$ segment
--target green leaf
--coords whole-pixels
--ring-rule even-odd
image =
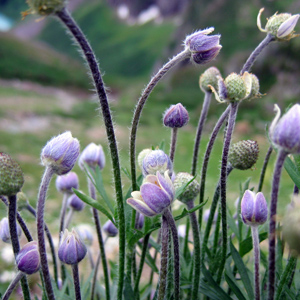
[[[247,269],[240,255],[234,246],[231,240],[230,242],[230,246],[231,254],[239,273],[244,286],[248,295],[249,299],[253,299],[255,298],[254,296],[253,289],[248,273]]]
[[[238,228],[236,224],[236,222],[232,216],[228,208],[227,209],[227,220],[229,228],[231,229],[238,239],[239,240],[240,240],[240,236]]]
[[[113,217],[112,216],[106,209],[106,208],[101,205],[98,201],[86,195],[75,189],[73,189],[74,193],[83,201],[94,208],[100,211],[110,219],[112,223],[116,226],[116,224]]]
[[[125,276],[124,285],[123,296],[124,294],[124,300],[129,300],[133,299],[134,292],[130,283],[129,277]]]
[[[284,166],[287,172],[297,187],[300,189],[300,172],[295,163],[288,157],[286,157],[284,164]]]
[[[228,285],[239,300],[246,300],[245,296],[243,294],[239,288],[236,284],[235,281],[236,281],[234,277],[233,279],[232,277],[226,270],[225,275],[225,279],[228,284]]]
[[[250,252],[252,250],[253,246],[253,244],[252,237],[248,237],[240,243],[240,250],[239,252],[242,258],[245,254],[246,254]],[[266,239],[268,238],[268,232],[264,232],[259,234],[259,241],[261,242]]]

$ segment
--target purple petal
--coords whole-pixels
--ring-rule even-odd
[[[213,35],[209,36],[201,34],[199,34],[194,36],[190,39],[189,44],[190,50],[193,52],[204,52],[209,50],[219,45],[220,37],[220,35]]]
[[[283,38],[287,36],[292,33],[297,23],[300,16],[299,14],[292,16],[281,24],[279,28],[278,27],[277,36],[279,38]]]
[[[249,190],[246,190],[243,196],[241,203],[241,213],[243,220],[245,223],[252,222],[253,215],[254,211],[254,204],[255,196],[253,192]]]
[[[148,217],[152,217],[156,215],[156,213],[152,210],[143,202],[133,198],[129,198],[128,200],[127,198],[127,204],[128,204],[134,208],[136,210],[144,215]]]
[[[216,46],[206,51],[202,52],[196,52],[192,54],[192,58],[195,63],[200,64],[205,64],[211,61],[212,60],[219,54],[221,48],[222,48],[219,44],[219,46]]]
[[[168,177],[163,177],[158,171],[157,174],[157,179],[159,184],[164,191],[169,195],[172,200],[170,201],[173,201],[173,199],[175,196],[175,190],[173,184],[171,180],[168,176],[167,174],[164,175]]]
[[[262,224],[266,222],[268,215],[268,210],[267,203],[264,196],[260,191],[259,193],[257,193],[255,200],[254,215],[255,219],[255,223]]]

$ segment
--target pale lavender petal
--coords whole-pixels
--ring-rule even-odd
[[[127,198],[127,204],[128,204],[134,208],[136,210],[144,215],[148,217],[151,217],[156,215],[156,213],[151,209],[143,202],[133,198],[129,198],[128,200]]]
[[[299,14],[292,16],[281,24],[279,28],[278,27],[277,36],[279,38],[283,38],[287,36],[292,33],[297,23],[300,16]]]
[[[266,200],[263,194],[264,193],[258,192],[255,199],[255,205],[254,210],[255,222],[261,224],[265,223],[267,219],[268,215],[268,209]]]
[[[165,177],[163,177],[158,171],[157,174],[157,179],[161,187],[172,199],[171,201],[173,201],[174,196],[175,198],[175,190],[171,180],[167,174],[167,170],[165,173]]]
[[[246,190],[242,199],[241,204],[241,212],[242,218],[245,223],[248,223],[252,221],[254,210],[254,205],[255,195],[252,191],[248,190]]]

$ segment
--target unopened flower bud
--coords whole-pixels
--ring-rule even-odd
[[[16,263],[19,270],[29,275],[35,273],[39,270],[40,266],[40,257],[38,249],[38,246],[36,241],[31,241],[24,245],[24,246],[20,251],[16,257]]]
[[[3,242],[7,243],[11,243],[11,239],[9,225],[8,219],[9,218],[5,217],[0,221],[0,237]],[[22,233],[21,227],[17,223],[17,231],[18,237],[20,237]]]
[[[243,196],[241,203],[241,214],[243,222],[251,226],[255,226],[263,224],[266,222],[268,215],[268,210],[267,203],[263,194],[260,192],[256,194],[250,190],[246,190]]]
[[[167,169],[169,171],[169,175],[172,174],[173,168],[172,162],[171,161],[168,155],[163,152],[165,151],[159,150],[153,150],[144,158],[143,163],[143,174],[144,176],[151,175],[149,174],[155,175],[158,170],[160,174],[164,174]]]
[[[209,62],[215,58],[223,47],[219,44],[220,40],[220,35],[216,35],[208,36],[208,35],[215,30],[212,27],[207,29],[196,32],[186,37],[184,43],[186,48],[190,50],[191,54],[191,58],[195,63],[200,64],[204,64]]]
[[[300,153],[300,104],[295,104],[289,109],[287,113],[282,116],[278,122],[280,115],[280,110],[278,106],[275,106],[275,110],[277,110],[277,114],[271,125],[269,130],[270,136],[271,141],[278,147],[289,153],[297,154]]]
[[[68,199],[68,204],[70,207],[76,211],[81,211],[83,210],[85,206],[85,202],[82,201],[76,194],[72,194]]]
[[[110,221],[112,220],[108,220],[103,226],[103,229],[106,234],[110,237],[114,237],[118,234],[118,230],[116,226]]]
[[[83,242],[87,245],[92,245],[93,241],[93,230],[91,226],[86,224],[81,224],[76,227],[76,231],[80,237]]]
[[[56,182],[56,188],[59,192],[63,193],[72,194],[73,192],[72,188],[77,189],[78,189],[79,185],[79,182],[77,174],[74,172],[69,172],[69,173],[57,177]]]
[[[7,154],[2,152],[0,152],[0,195],[10,196],[15,195],[20,191],[24,183],[24,178],[23,173],[18,163],[14,160]]]
[[[23,13],[25,16],[30,13],[33,14],[37,14],[45,16],[46,15],[50,15],[60,11],[64,8],[66,4],[66,0],[27,0],[27,2],[30,8],[28,12]]]
[[[299,14],[293,15],[289,13],[282,13],[278,14],[276,13],[268,19],[265,29],[264,30],[261,26],[261,15],[264,9],[262,8],[259,12],[257,19],[257,24],[260,31],[268,33],[272,35],[278,39],[276,40],[287,41],[288,41],[293,38],[299,36],[299,34],[294,34],[294,29],[298,21],[300,16]]]
[[[216,89],[214,90],[218,90],[218,77],[221,77],[220,71],[215,67],[210,67],[201,75],[199,81],[199,85],[202,91],[205,92],[211,92],[211,88],[208,86],[212,86]]]
[[[71,232],[69,232],[66,228],[64,232],[65,233],[61,233],[61,240],[58,251],[58,255],[60,260],[64,263],[71,265],[79,263],[85,256],[87,252],[87,248],[86,247],[75,230],[73,228]]]
[[[181,103],[179,103],[175,105],[171,105],[171,107],[165,111],[163,118],[163,122],[165,126],[172,128],[180,128],[184,126],[188,123],[189,119],[188,111],[185,109]]]
[[[198,182],[194,179],[191,183],[190,181],[194,178],[193,176],[188,173],[184,172],[179,172],[176,176],[174,182],[175,191],[176,191],[180,188],[186,186],[185,190],[181,194],[178,198],[181,202],[186,203],[190,201],[195,199],[195,198],[199,193],[200,186]],[[189,181],[190,183],[188,184]]]
[[[105,164],[105,155],[103,149],[101,145],[97,145],[94,143],[90,143],[82,152],[79,159],[79,165],[82,169],[84,168],[84,164],[87,164],[89,167],[94,168],[98,165],[101,170],[104,168]]]
[[[74,166],[79,155],[80,148],[79,141],[75,138],[73,138],[71,132],[68,131],[55,137],[50,140],[43,149],[41,155],[42,165],[52,168],[54,172],[58,175],[62,175],[67,173],[72,170]]]
[[[250,140],[245,140],[236,143],[231,146],[228,156],[228,160],[232,166],[232,167],[240,170],[244,170],[251,169],[257,161],[259,152],[258,142]]]
[[[149,148],[145,148],[147,149],[143,149],[138,155],[138,159],[137,157],[138,164],[140,168],[141,170],[143,166],[143,161],[146,156],[151,152],[153,151],[153,150]]]

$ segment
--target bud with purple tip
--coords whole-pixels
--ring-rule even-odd
[[[55,137],[50,140],[43,149],[41,155],[42,165],[52,168],[54,172],[58,175],[62,175],[67,173],[72,170],[74,166],[79,155],[80,149],[79,141],[75,138],[73,138],[71,133],[72,132],[68,131]]]
[[[5,217],[0,221],[0,237],[3,242],[7,243],[11,243],[11,239],[9,225],[8,219],[9,218]],[[17,231],[18,237],[20,237],[22,233],[21,227],[17,223]]]
[[[250,190],[246,190],[243,196],[241,203],[241,214],[243,222],[251,226],[255,226],[263,224],[266,222],[268,215],[268,210],[267,203],[263,194],[260,192],[256,194]]]
[[[198,31],[186,37],[184,42],[186,49],[189,49],[191,53],[191,58],[195,63],[200,64],[204,64],[209,62],[215,58],[223,47],[219,44],[220,40],[220,35],[215,35],[209,36],[209,34],[213,32],[215,28],[211,27],[204,30]]]
[[[56,182],[56,188],[59,192],[64,193],[72,194],[73,192],[72,188],[77,189],[78,189],[79,185],[79,182],[77,174],[74,172],[69,172],[69,173],[57,177]]]
[[[83,210],[85,206],[85,202],[82,201],[76,194],[72,194],[68,199],[68,203],[69,207],[70,207],[76,211],[81,211]]]
[[[103,229],[106,234],[110,237],[114,237],[118,234],[118,230],[116,226],[110,221],[112,220],[108,220],[103,226]]]
[[[189,119],[188,111],[185,109],[181,103],[179,103],[175,105],[171,105],[171,107],[165,111],[163,118],[163,122],[165,126],[172,128],[180,128],[184,126],[188,123]]]
[[[84,164],[87,164],[89,167],[94,168],[98,165],[101,170],[104,168],[105,164],[105,157],[103,149],[101,145],[97,145],[93,143],[90,143],[82,152],[79,159],[79,165],[82,169],[84,168]]]
[[[172,182],[168,174],[168,171],[166,171],[163,177],[158,171],[156,175],[148,175],[145,180],[141,187],[140,191],[135,191],[131,193],[132,198],[127,199],[127,204],[131,205],[134,209],[146,216],[151,217],[163,213],[165,209],[169,207],[174,200],[175,194],[175,190]]]
[[[74,265],[80,262],[85,256],[87,252],[87,248],[86,247],[75,230],[73,228],[71,232],[69,232],[66,228],[64,232],[65,233],[61,233],[61,242],[59,246],[58,253],[59,258],[63,263],[71,265]]]
[[[29,275],[35,273],[39,270],[40,266],[40,254],[39,256],[38,246],[36,241],[32,241],[25,244],[25,245],[20,251],[16,257],[16,263],[19,270]]]
[[[288,112],[279,119],[280,115],[280,111],[279,107],[275,104],[275,110],[277,110],[277,114],[270,127],[269,132],[271,141],[275,144],[275,146],[287,152],[287,153],[291,153],[295,154],[300,153],[300,104],[294,104],[288,111]]]

